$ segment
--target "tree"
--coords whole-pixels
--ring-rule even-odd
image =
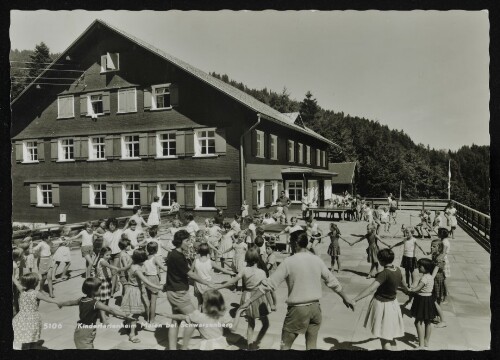
[[[29,69],[28,71],[29,77],[33,79],[37,77],[42,71],[44,69],[48,66],[48,63],[52,63],[52,59],[50,55],[50,50],[44,42],[39,43],[41,44],[36,45],[34,53],[30,57],[30,62],[28,65]]]
[[[312,94],[309,90],[305,95],[305,99],[301,102],[300,107],[300,113],[303,120],[306,126],[310,127],[314,130],[317,124],[318,116],[320,109],[316,99],[314,99]]]

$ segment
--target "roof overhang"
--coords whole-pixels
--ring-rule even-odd
[[[281,170],[282,175],[283,174],[306,174],[315,176],[328,177],[333,177],[338,175],[339,174],[328,170],[320,169],[316,169],[301,167],[288,167],[290,168],[285,168]]]

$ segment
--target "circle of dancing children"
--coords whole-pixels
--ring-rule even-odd
[[[366,278],[369,279],[376,276],[375,275],[379,270],[377,254],[379,250],[378,243],[379,241],[387,247],[390,247],[386,243],[382,241],[380,237],[375,233],[376,229],[374,225],[369,223],[367,227],[367,234],[360,236],[361,238],[349,244],[352,246],[361,241],[366,239],[368,243],[368,246],[366,250],[367,254],[367,262],[371,264],[371,267],[369,273]]]

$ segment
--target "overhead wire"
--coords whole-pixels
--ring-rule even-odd
[[[66,72],[80,72],[82,73],[86,71],[81,70],[76,70],[58,69],[43,69],[43,71],[49,71]],[[11,67],[11,69],[17,69],[30,70],[33,68],[27,68],[15,67]]]
[[[57,66],[74,66],[74,64],[57,64],[44,62],[40,62],[22,61],[15,61],[11,60],[8,62],[13,63],[18,63],[35,64],[41,64]]]

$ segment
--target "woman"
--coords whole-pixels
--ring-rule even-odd
[[[151,204],[151,211],[148,218],[147,225],[151,227],[154,226],[159,226],[161,221],[161,216],[160,212],[161,210],[161,205],[159,201],[159,197],[155,196],[153,200],[155,200]]]

